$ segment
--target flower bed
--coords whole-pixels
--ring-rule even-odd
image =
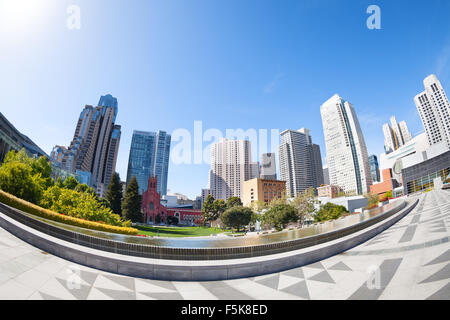
[[[33,215],[35,215],[47,219],[71,225],[84,228],[107,232],[124,234],[131,235],[138,235],[138,230],[134,228],[108,225],[103,222],[95,222],[77,218],[58,213],[41,207],[14,196],[1,190],[0,191],[0,202]]]

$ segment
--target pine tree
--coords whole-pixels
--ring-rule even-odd
[[[126,220],[130,220],[133,222],[142,222],[141,205],[142,197],[139,193],[139,188],[136,176],[133,176],[128,185],[126,190],[122,204],[122,215]]]
[[[123,194],[122,191],[122,187],[119,174],[116,171],[111,177],[111,178],[105,197],[108,201],[110,203],[110,207],[113,212],[117,214],[121,215],[122,209],[121,207],[122,203]]]

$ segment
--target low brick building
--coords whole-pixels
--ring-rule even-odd
[[[382,170],[382,182],[375,184],[371,185],[370,188],[370,192],[371,194],[375,194],[382,195],[389,191],[392,191],[393,189],[398,187],[398,183],[397,182],[392,176],[392,169],[387,168],[387,169]]]
[[[250,206],[251,203],[255,201],[261,201],[266,203],[270,203],[273,199],[280,198],[286,191],[286,182],[284,181],[263,179],[257,178],[253,178],[255,179],[248,180],[243,183],[242,201],[244,206]]]

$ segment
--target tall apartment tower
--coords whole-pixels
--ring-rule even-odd
[[[292,197],[299,193],[311,187],[316,188],[320,186],[324,182],[322,165],[319,146],[312,143],[312,140],[308,129],[303,128],[297,131],[293,130],[286,130],[281,133],[281,142],[279,148],[279,156],[280,180],[286,181],[286,194]]]
[[[424,127],[430,146],[443,141],[445,146],[450,150],[450,104],[445,92],[440,82],[435,75],[432,74],[425,78],[423,82],[426,91],[424,91],[415,96],[414,101],[416,105]]]
[[[339,186],[346,192],[354,192],[358,194],[362,194],[369,191],[369,187],[372,183],[366,145],[364,139],[353,105],[343,99],[336,93],[320,107],[324,132],[326,151],[326,157],[329,174],[330,184]]]
[[[383,126],[383,131],[385,139],[385,153],[389,153],[396,150],[401,147],[412,139],[412,137],[408,129],[405,121],[397,122],[395,116],[390,117],[391,126],[387,122]]]
[[[276,166],[275,153],[265,153],[261,154],[261,169],[260,176],[258,176],[262,179],[273,180],[277,180]]]
[[[117,99],[109,94],[101,97],[97,107],[86,105],[79,117],[72,142],[68,148],[55,147],[50,157],[52,161],[60,164],[62,168],[74,173],[88,173],[90,177],[89,185],[95,189],[100,196],[104,196],[112,175],[115,169],[121,133],[121,127],[115,124],[118,108]]]
[[[140,194],[145,191],[150,177],[157,177],[156,181],[156,190],[162,196],[167,194],[167,187],[168,171],[170,150],[171,136],[164,131],[152,132],[139,131],[135,130],[133,133],[130,150],[127,173],[127,186],[133,176],[136,176],[139,187]]]
[[[209,187],[211,195],[216,199],[221,199],[226,200],[232,196],[241,197],[243,188],[243,182],[255,178],[255,171],[251,159],[251,143],[247,140],[230,140],[223,137],[220,141],[211,145],[211,163],[209,181]]]

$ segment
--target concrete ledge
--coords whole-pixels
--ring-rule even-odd
[[[205,245],[196,247],[168,246],[150,242],[133,243],[141,238],[129,242],[124,239],[111,239],[110,234],[97,231],[93,234],[85,234],[86,229],[77,228],[81,230],[66,229],[63,224],[59,226],[53,222],[30,215],[4,204],[0,203],[0,212],[24,225],[43,233],[74,244],[107,252],[146,258],[177,260],[214,260],[237,259],[271,255],[306,248],[341,238],[367,228],[395,214],[407,206],[406,201],[402,200],[397,202],[395,206],[384,212],[375,215],[367,219],[345,226],[301,237],[297,237],[276,241],[249,243],[245,245],[230,241],[218,247]],[[324,221],[320,226],[329,224]],[[350,216],[342,219],[354,218]]]
[[[390,227],[410,212],[417,204],[419,200],[415,200],[412,204],[407,205],[404,209],[367,228],[341,238],[309,247],[276,254],[248,258],[220,260],[174,260],[147,258],[118,254],[86,247],[57,238],[24,225],[0,212],[0,226],[21,239],[49,253],[79,264],[109,272],[130,276],[160,280],[181,281],[204,281],[223,280],[257,276],[269,273],[278,272],[312,263],[327,258],[356,246],[364,242]]]

